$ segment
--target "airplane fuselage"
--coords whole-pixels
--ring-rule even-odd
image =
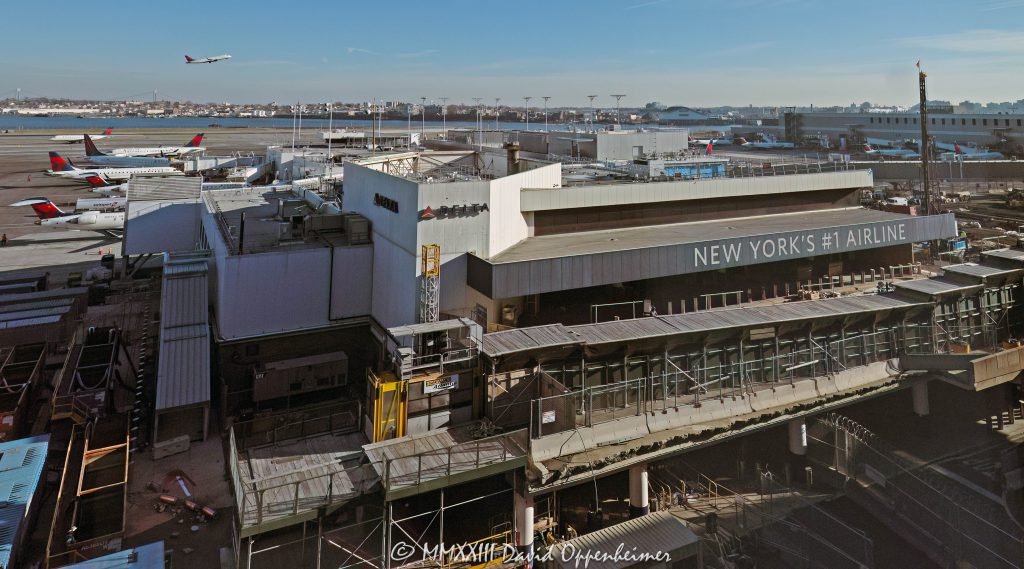
[[[110,155],[124,157],[178,157],[198,152],[205,151],[205,147],[173,146],[167,146],[165,147],[151,147],[121,148],[110,151]]]
[[[80,231],[94,231],[103,232],[123,230],[125,216],[124,212],[108,212],[89,211],[81,213],[37,220],[39,226],[51,229],[62,229]]]

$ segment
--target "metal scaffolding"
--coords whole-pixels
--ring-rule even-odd
[[[420,307],[420,323],[435,322],[439,320],[439,295],[441,258],[439,244],[424,244],[421,250],[421,267],[422,289]]]

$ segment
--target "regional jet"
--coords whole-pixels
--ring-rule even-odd
[[[120,148],[110,151],[110,155],[123,156],[141,157],[145,156],[178,157],[203,151],[206,149],[200,145],[205,133],[199,133],[183,146],[133,147],[135,148]]]
[[[863,147],[864,153],[870,156],[875,156],[895,158],[902,158],[911,159],[920,158],[919,154],[911,150],[903,148],[879,149],[875,149],[869,144],[864,144]]]
[[[82,142],[84,135],[57,135],[49,139],[52,141],[71,143]],[[92,135],[93,140],[98,140],[110,136],[112,132],[112,128],[107,128],[100,134]]]
[[[37,197],[23,200],[10,204],[15,207],[28,205],[32,207],[38,217],[36,224],[49,229],[65,229],[79,231],[95,231],[110,237],[120,238],[124,228],[125,216],[124,211],[114,212],[86,211],[78,213],[68,213],[61,210],[47,198]]]
[[[187,64],[193,64],[212,63],[217,61],[230,59],[232,56],[227,54],[219,55],[211,57],[199,58],[193,58],[186,54],[185,57],[184,55]]]
[[[167,176],[182,175],[182,172],[169,166],[157,167],[98,168],[94,169],[84,169],[76,167],[70,160],[62,157],[57,152],[49,152],[51,170],[46,171],[46,175],[67,178],[84,180],[91,176],[97,176],[106,181],[119,180],[127,180],[133,175]]]
[[[161,157],[139,156],[109,155],[99,150],[95,145],[89,135],[84,135],[84,144],[86,152],[86,157],[88,161],[94,164],[105,166],[118,167],[138,167],[169,166],[170,162],[168,158]]]
[[[764,141],[750,142],[743,138],[736,139],[741,146],[748,149],[791,149],[795,148],[795,143],[790,142],[768,141]]]

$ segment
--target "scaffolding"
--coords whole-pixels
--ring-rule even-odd
[[[440,270],[441,263],[440,248],[438,244],[424,244],[421,250],[421,268],[422,288],[420,308],[420,323],[435,322],[439,320],[439,304]]]

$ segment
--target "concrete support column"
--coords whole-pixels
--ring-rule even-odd
[[[788,423],[788,431],[789,449],[793,454],[801,456],[806,455],[807,449],[807,439],[806,424],[803,419],[794,419]]]
[[[630,518],[635,518],[649,513],[648,478],[648,473],[646,465],[640,465],[629,468],[629,488],[630,492],[629,505],[629,512]]]
[[[927,381],[916,381],[912,386],[912,392],[913,412],[917,415],[923,417],[930,414],[929,394]]]
[[[517,493],[515,496],[517,541],[516,545],[518,551],[527,562],[527,567],[533,567],[534,517],[534,504],[531,496],[522,496]]]

